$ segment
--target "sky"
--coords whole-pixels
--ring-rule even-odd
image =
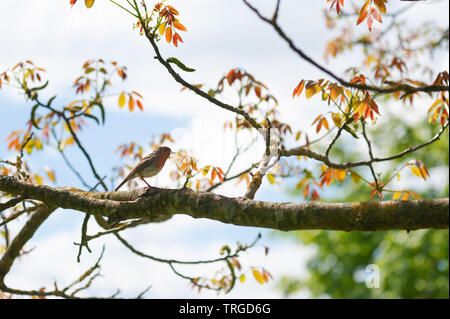
[[[0,2],[0,24],[6,32],[0,33],[0,72],[22,60],[29,59],[46,70],[50,83],[47,89],[48,95],[58,94],[57,103],[66,104],[74,99],[72,82],[81,72],[81,65],[88,59],[101,58],[127,66],[128,80],[117,85],[117,90],[136,90],[144,96],[144,112],[130,112],[118,108],[116,99],[112,98],[105,103],[107,111],[106,123],[102,126],[90,125],[80,136],[93,158],[102,176],[112,174],[113,168],[124,164],[115,151],[118,145],[132,141],[147,145],[153,136],[163,133],[172,133],[177,143],[173,147],[190,149],[202,165],[226,166],[233,154],[233,134],[223,132],[222,123],[234,115],[186,91],[180,92],[181,87],[154,58],[154,54],[148,42],[132,28],[133,19],[108,1],[98,0],[88,11],[81,0],[72,9],[68,1],[23,0]],[[183,76],[191,83],[205,83],[212,86],[232,68],[241,67],[265,83],[280,102],[281,118],[293,126],[313,131],[310,124],[324,106],[317,101],[292,100],[291,92],[300,79],[317,79],[325,75],[294,55],[267,24],[263,23],[239,1],[212,0],[168,1],[181,13],[180,20],[189,30],[182,34],[184,42],[177,48],[160,41],[160,48],[165,57],[175,56],[197,71]],[[175,276],[167,266],[142,259],[132,254],[115,239],[103,237],[92,242],[93,254],[84,253],[80,264],[76,263],[77,248],[73,243],[79,240],[83,215],[78,212],[57,210],[42,226],[27,247],[36,247],[35,251],[15,263],[6,280],[9,285],[23,289],[50,286],[55,278],[62,286],[95,261],[104,245],[106,249],[102,265],[102,276],[85,294],[108,295],[120,287],[123,297],[134,297],[151,284],[148,298],[207,298],[224,297],[213,292],[204,291],[200,294],[190,289],[187,282]],[[264,266],[276,279],[261,287],[251,276],[226,296],[232,298],[282,298],[281,292],[275,289],[276,280],[284,275],[307,277],[305,263],[312,250],[282,238],[269,230],[234,226],[207,220],[199,220],[179,215],[164,223],[145,226],[123,232],[124,237],[143,251],[161,257],[189,260],[216,257],[223,244],[250,243],[260,231],[263,235],[262,244],[243,256],[240,262],[247,266]],[[279,20],[286,33],[311,56],[322,63],[325,43],[335,35],[323,23],[323,10],[327,5],[326,1],[290,1],[282,2]],[[0,95],[0,158],[14,159],[14,154],[6,152],[5,138],[13,130],[23,127],[29,115],[30,106],[18,92],[11,89],[1,89]],[[83,187],[64,164],[56,151],[37,153],[32,166],[37,171],[48,165],[57,172],[57,186]],[[438,11],[438,20],[448,24],[448,1],[419,3],[404,19],[418,23]],[[287,189],[264,182],[255,199],[274,201],[302,201],[286,193]],[[261,158],[261,147],[254,147],[236,164],[235,173]],[[352,62],[353,56],[344,56],[325,64],[337,73],[342,73]],[[245,192],[245,186],[232,184],[217,189],[219,193],[229,196],[242,196]],[[89,170],[85,159],[75,151],[69,151],[69,156],[80,171]],[[160,187],[171,187],[167,168],[150,182]],[[252,1],[265,14],[270,14],[275,1]],[[437,69],[448,69],[448,53],[434,59]],[[216,269],[206,268],[185,269],[194,273],[212,274]],[[99,231],[94,222],[89,224],[89,234]],[[303,291],[292,297],[308,297],[308,293]],[[264,255],[264,246],[270,246],[269,256]],[[233,103],[232,96],[223,98],[225,102]],[[13,232],[22,224],[18,223],[10,228]],[[392,11],[401,4],[392,3]],[[357,32],[366,32],[362,27]]]

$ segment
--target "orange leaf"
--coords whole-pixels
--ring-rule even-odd
[[[305,84],[304,80],[301,80],[295,89],[294,89],[292,97],[294,98],[296,96],[300,96],[301,93],[303,89]]]
[[[386,7],[384,2],[386,1],[383,0],[374,0],[374,2],[378,9],[382,14],[386,14]]]
[[[172,29],[171,27],[167,27],[166,30],[165,34],[166,36],[166,40],[169,44],[172,40]]]
[[[259,87],[255,87],[254,90],[255,90],[255,94],[256,94],[258,98],[261,98],[261,88]]]
[[[178,45],[178,41],[183,42],[183,41],[179,34],[177,33],[175,33],[173,37],[173,41],[175,46],[177,47]]]
[[[174,27],[182,31],[187,31],[186,27],[177,21],[174,21],[173,24]]]
[[[140,100],[136,100],[137,105],[140,110],[143,111],[143,106],[141,101]]]
[[[134,108],[134,100],[132,96],[130,96],[128,105],[130,112],[132,112]]]
[[[173,6],[169,5],[167,5],[167,7],[171,13],[172,12],[174,15],[178,15],[179,13]]]
[[[382,20],[380,15],[378,11],[374,8],[371,9],[371,14],[374,18],[375,19],[379,22],[382,23]]]
[[[369,11],[368,10],[369,5],[371,1],[372,0],[367,0],[363,6],[360,11],[358,20],[357,21],[357,25],[359,25],[366,18]]]

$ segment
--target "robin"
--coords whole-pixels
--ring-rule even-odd
[[[150,185],[145,181],[144,177],[152,177],[156,175],[160,172],[164,165],[166,161],[171,154],[176,154],[168,147],[160,147],[154,151],[150,154],[146,156],[135,166],[124,180],[116,187],[115,192],[127,182],[135,178],[140,177],[150,188]]]

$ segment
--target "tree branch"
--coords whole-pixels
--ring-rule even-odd
[[[270,19],[262,15],[257,8],[251,5],[247,0],[243,0],[244,4],[252,11],[263,21],[271,25],[284,41],[285,40],[291,49],[303,59],[328,75],[332,78],[336,80],[342,85],[346,87],[386,94],[401,91],[407,94],[418,92],[428,92],[426,93],[437,92],[450,91],[448,86],[437,85],[419,86],[417,87],[405,84],[398,84],[390,86],[382,87],[356,83],[352,83],[345,80],[326,68],[304,53],[304,51],[297,47],[291,39],[284,32],[274,19]]]
[[[162,56],[156,43],[153,37],[143,21],[141,21],[143,27],[147,38],[152,46],[155,52],[156,56],[155,58],[164,66],[175,80],[176,81],[185,87],[189,88],[190,90],[214,104],[220,107],[235,113],[242,116],[256,129],[261,128],[261,125],[252,117],[248,113],[241,109],[228,104],[222,102],[213,97],[207,93],[201,90],[188,82],[182,78]]]
[[[401,230],[412,230],[426,228],[444,229],[449,227],[449,198],[427,200],[344,203],[310,202],[306,203],[275,203],[251,200],[244,198],[231,198],[207,192],[196,192],[188,188],[176,189],[140,188],[132,191],[91,193],[71,188],[54,188],[47,186],[31,184],[8,176],[0,176],[0,190],[12,194],[43,201],[49,205],[82,211],[93,215],[109,217],[120,220],[139,218],[154,218],[176,214],[184,214],[197,218],[206,218],[236,225],[269,228],[288,231],[311,229],[357,231],[369,231],[394,229]]]

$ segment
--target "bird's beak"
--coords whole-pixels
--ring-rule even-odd
[[[173,151],[172,150],[170,154],[173,155],[177,153]]]

